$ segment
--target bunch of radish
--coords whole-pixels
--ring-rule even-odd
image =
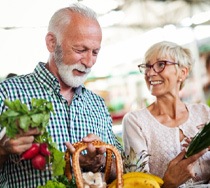
[[[48,144],[46,143],[33,143],[31,147],[28,150],[21,154],[21,159],[19,160],[31,160],[33,168],[36,169],[40,170],[44,170],[46,165],[46,157],[47,159],[50,155],[50,152],[48,148]]]
[[[55,113],[53,109],[53,104],[45,99],[41,99],[31,98],[30,109],[28,106],[18,99],[12,101],[8,99],[4,99],[4,104],[7,109],[0,115],[0,123],[1,127],[6,129],[6,136],[9,138],[15,138],[17,134],[21,134],[23,130],[23,132],[27,132],[31,128],[36,128],[43,134],[39,135],[35,135],[34,142],[31,147],[20,156],[20,160],[31,160],[32,167],[39,170],[45,170],[46,164],[50,164],[52,172],[54,176],[58,176],[63,174],[65,165],[64,152],[60,151],[57,145],[53,140],[50,134],[47,130],[48,125],[50,120],[51,113]]]

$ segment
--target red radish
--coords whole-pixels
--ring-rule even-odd
[[[34,169],[43,170],[45,169],[46,164],[46,160],[44,156],[40,154],[36,155],[33,159],[32,157],[31,163],[32,161],[32,165]]]
[[[48,144],[46,143],[41,143],[40,146],[40,153],[44,155],[45,156],[50,156],[50,152],[48,148]]]
[[[39,150],[39,144],[37,143],[33,143],[31,147],[22,154],[21,155],[21,160],[27,160],[31,159],[36,156],[39,152],[40,148]]]

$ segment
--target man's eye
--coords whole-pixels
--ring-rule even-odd
[[[94,56],[97,56],[99,52],[99,50],[94,51],[92,52]]]
[[[81,53],[86,51],[84,50],[84,48],[83,50],[76,50]]]
[[[85,49],[77,49],[73,48],[73,50],[77,53],[81,53],[85,51]]]

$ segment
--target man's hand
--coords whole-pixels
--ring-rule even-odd
[[[40,131],[36,128],[31,128],[26,132],[20,131],[20,133],[14,138],[9,138],[5,135],[0,141],[0,151],[1,155],[6,154],[4,155],[13,154],[20,154],[22,153],[31,147],[34,140],[34,136],[40,134]]]
[[[96,172],[101,170],[102,169],[100,168],[105,166],[105,158],[104,153],[106,152],[106,148],[105,147],[95,148],[91,142],[95,140],[102,140],[96,135],[92,134],[88,134],[86,138],[85,136],[82,140],[84,142],[88,143],[87,149],[87,153],[83,155],[84,154],[80,154],[80,159],[79,157],[80,165],[80,166],[83,170],[84,171],[88,172],[89,171]],[[66,145],[72,155],[74,153],[75,149],[71,143],[67,142]]]

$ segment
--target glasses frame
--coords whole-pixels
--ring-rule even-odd
[[[168,65],[180,65],[178,63],[166,60],[159,60],[157,61],[153,64],[152,65],[148,64],[139,64],[138,66],[140,73],[142,73],[146,75],[147,74],[150,69],[151,71],[151,67],[154,71],[154,72],[159,73],[163,72],[167,64]],[[162,70],[161,71],[157,71],[154,69],[154,65],[160,62],[163,62],[164,64],[164,66]],[[145,71],[145,72],[140,71],[143,69],[145,69]],[[147,68],[148,70],[147,72],[146,70]]]

